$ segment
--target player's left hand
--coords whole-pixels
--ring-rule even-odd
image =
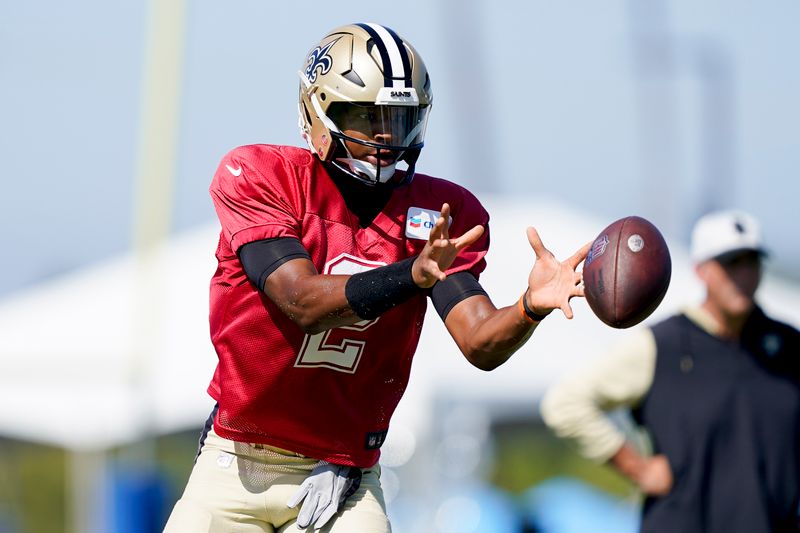
[[[423,250],[412,265],[412,277],[416,285],[421,288],[430,288],[438,281],[442,281],[447,278],[445,271],[450,267],[460,251],[478,240],[484,232],[483,226],[477,225],[457,238],[449,238],[450,206],[446,202],[441,209],[440,215],[430,233],[428,241]]]
[[[582,272],[576,272],[577,267],[586,257],[593,241],[587,243],[565,261],[559,262],[552,253],[543,244],[536,229],[530,226],[527,230],[528,240],[536,256],[536,260],[528,279],[529,288],[526,294],[528,307],[534,312],[541,315],[545,315],[554,309],[561,309],[567,319],[573,318],[573,312],[569,302],[574,296],[584,297],[584,292],[582,281]]]
[[[313,469],[297,491],[287,503],[287,507],[294,508],[302,501],[304,501],[297,518],[297,527],[304,529],[313,524],[313,529],[320,529],[336,514],[347,498],[358,490],[361,480],[361,469],[338,465],[336,465],[324,461]]]

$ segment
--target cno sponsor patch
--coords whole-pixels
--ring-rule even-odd
[[[410,207],[407,212],[406,225],[406,229],[405,234],[407,238],[427,240],[436,221],[440,216],[440,211],[415,207]],[[452,217],[450,217],[449,224],[452,224]]]

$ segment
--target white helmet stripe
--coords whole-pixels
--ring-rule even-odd
[[[383,26],[373,23],[367,23],[363,24],[357,24],[363,28],[372,36],[385,64],[383,65],[386,78],[385,85],[397,88],[402,88],[410,86],[410,69],[406,66],[410,64],[408,59],[406,50],[399,45],[399,39],[396,39],[392,32]]]

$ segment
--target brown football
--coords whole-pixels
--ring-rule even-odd
[[[596,316],[605,323],[615,328],[627,328],[639,323],[650,315],[661,302],[667,291],[671,277],[671,258],[666,242],[657,228],[646,219],[636,216],[628,216],[614,222],[604,229],[593,242],[583,266],[583,277],[586,300]]]

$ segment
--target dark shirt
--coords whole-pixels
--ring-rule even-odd
[[[792,327],[772,320],[757,308],[746,323],[740,342],[730,342],[709,334],[683,315],[677,315],[653,327],[657,350],[655,373],[652,387],[634,414],[652,435],[654,452],[666,455],[673,470],[674,487],[667,496],[647,499],[644,505],[641,531],[647,533],[738,533],[797,532],[800,503],[800,333]]]

